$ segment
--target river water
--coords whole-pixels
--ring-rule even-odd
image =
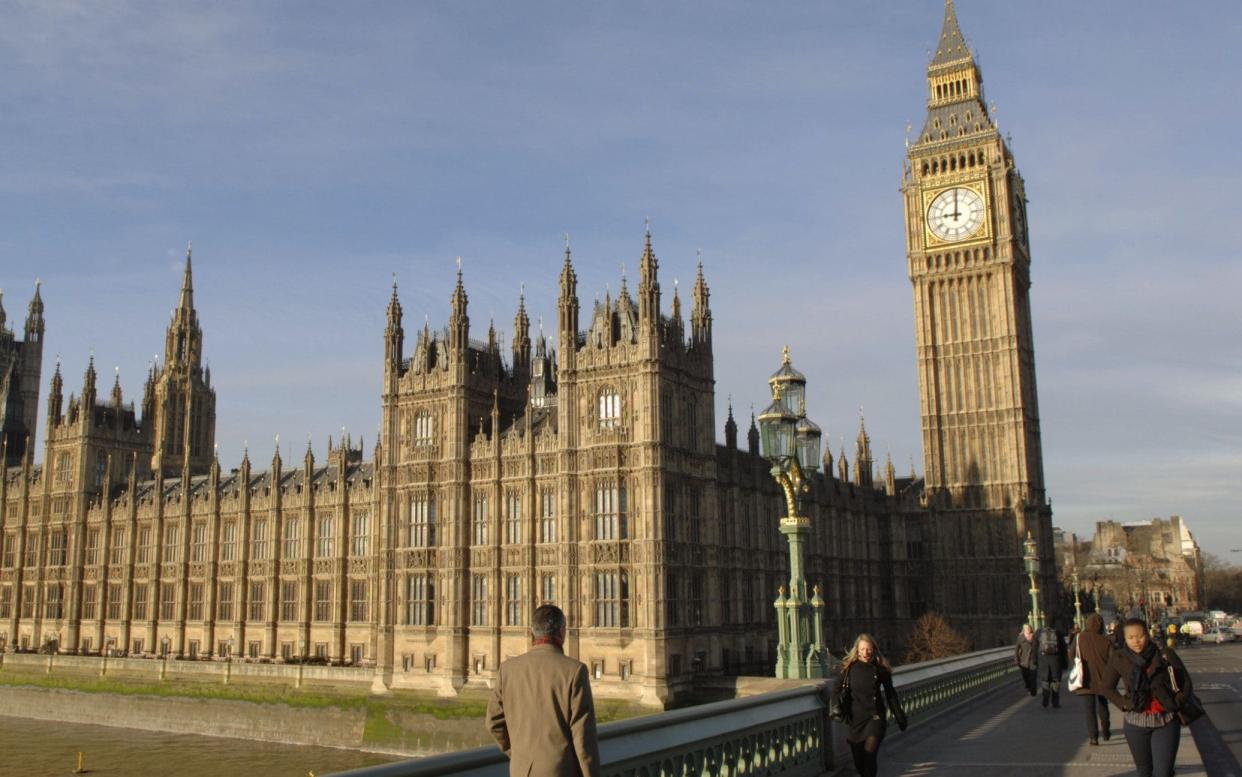
[[[275,777],[304,777],[392,761],[396,757],[350,750],[279,744],[229,738],[163,733],[94,725],[61,723],[0,716],[0,777],[57,777],[74,773],[78,751],[84,752],[86,773],[99,777],[219,777],[223,775]]]

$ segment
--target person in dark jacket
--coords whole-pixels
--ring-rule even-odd
[[[1042,705],[1047,708],[1051,700],[1052,708],[1060,708],[1060,697],[1059,693],[1062,673],[1067,663],[1065,642],[1061,633],[1049,624],[1045,624],[1036,634],[1036,640],[1038,651],[1038,677],[1042,690]]]
[[[1108,665],[1114,673],[1097,689],[1124,712],[1124,731],[1139,777],[1172,777],[1181,733],[1181,725],[1177,712],[1193,692],[1192,682],[1184,664],[1172,649],[1163,650],[1149,637],[1147,622],[1133,616],[1124,623],[1125,648],[1112,652]],[[1124,696],[1115,691],[1118,681],[1125,684],[1126,692]]]
[[[878,749],[885,735],[887,715],[891,712],[900,729],[904,731],[907,726],[907,720],[892,682],[891,666],[880,653],[874,638],[867,634],[860,634],[842,663],[840,670],[841,676],[834,691],[848,711],[847,722],[849,729],[846,736],[859,777],[876,777],[878,773]]]
[[[1109,665],[1114,645],[1104,633],[1103,618],[1097,613],[1092,613],[1086,619],[1083,631],[1077,635],[1074,645],[1074,653],[1081,659],[1083,666],[1083,686],[1073,693],[1082,697],[1085,707],[1090,745],[1098,745],[1101,737],[1107,742],[1111,737],[1109,708],[1107,700],[1102,698],[1097,688],[1102,687],[1110,681],[1115,685],[1114,672]]]
[[[1015,664],[1019,667],[1023,684],[1031,696],[1036,696],[1037,646],[1035,639],[1035,633],[1030,624],[1024,624],[1018,638],[1015,649]]]

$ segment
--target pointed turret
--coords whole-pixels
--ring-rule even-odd
[[[122,406],[122,390],[119,378],[119,366],[115,368],[115,373],[114,384],[111,393],[111,402],[112,406],[118,409]]]
[[[543,407],[553,403],[556,392],[554,360],[548,350],[541,319],[538,338],[536,342],[534,358],[531,368],[530,401],[533,407]]]
[[[25,325],[25,341],[30,342],[41,340],[45,330],[44,313],[44,304],[41,297],[41,281],[36,280],[34,293],[28,307],[28,314]]]
[[[865,421],[860,407],[860,426],[858,436],[856,440],[855,475],[856,484],[863,487],[871,487],[873,483],[873,460],[870,445],[870,439],[865,428]]]
[[[750,423],[747,439],[748,445],[748,452],[753,455],[758,456],[760,453],[760,437],[756,422],[755,415],[752,408]]]
[[[895,468],[892,461],[891,452],[886,454],[885,479],[885,491],[890,496],[896,496],[896,482]]]
[[[84,415],[88,417],[93,414],[93,410],[97,396],[96,384],[97,376],[93,360],[93,352],[89,359],[88,366],[84,374],[84,380],[82,394],[82,404]]]
[[[830,479],[834,477],[833,468],[834,459],[830,449],[830,444],[824,445],[823,462],[823,471],[826,477]]]
[[[679,283],[675,278],[674,283],[674,294],[671,309],[671,315],[669,321],[669,325],[668,340],[676,344],[684,343],[684,322],[681,311],[681,305],[679,295]]]
[[[727,418],[725,424],[725,431],[726,447],[731,451],[736,450],[738,439],[738,429],[733,414],[733,408],[730,400],[727,407]]]
[[[166,334],[165,362],[167,367],[186,372],[194,371],[199,367],[202,350],[202,336],[193,302],[192,261],[192,248],[188,246],[179,303],[172,313],[172,319]]]
[[[307,435],[307,445],[304,457],[304,467],[308,477],[307,484],[309,488],[309,475],[313,472],[315,460],[313,452],[311,435]],[[345,447],[345,441],[342,437],[342,447]]]
[[[450,334],[450,348],[459,355],[464,353],[468,343],[469,329],[469,320],[467,312],[468,298],[464,287],[460,257],[457,258],[458,265],[455,288],[450,301],[451,305],[449,326]]]
[[[49,429],[58,425],[62,420],[63,398],[63,380],[61,375],[59,358],[57,359],[54,372],[52,377],[48,401],[48,419]]]
[[[7,316],[3,303],[3,289],[0,289],[0,332],[3,332],[6,324]]]
[[[523,283],[519,298],[519,304],[514,323],[514,336],[512,344],[512,364],[515,372],[522,374],[529,374],[531,354],[530,323],[525,306],[524,287]]]
[[[275,434],[274,451],[272,462],[272,484],[275,488],[279,483],[282,466],[282,458],[280,454],[280,436]]]
[[[567,368],[573,368],[578,344],[579,310],[579,303],[577,295],[577,279],[572,263],[569,236],[565,235],[566,242],[563,267],[560,277],[560,291],[558,303],[558,319],[560,352],[561,358]]]
[[[650,225],[648,221],[645,232],[644,248],[640,261],[640,279],[638,291],[640,325],[649,331],[657,332],[660,313],[660,291],[658,279],[658,261],[654,253]]]
[[[387,322],[385,332],[385,369],[399,372],[403,357],[403,345],[402,308],[398,296],[396,273],[393,274],[392,292],[387,310]]]
[[[692,344],[697,347],[710,347],[711,343],[712,317],[709,304],[710,292],[705,280],[702,262],[699,260],[692,296]]]

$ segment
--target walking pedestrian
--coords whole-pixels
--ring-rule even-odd
[[[841,663],[841,677],[834,690],[840,703],[848,712],[847,721],[849,728],[846,738],[859,777],[876,777],[878,773],[878,750],[885,734],[887,715],[891,712],[900,729],[904,731],[907,726],[907,720],[892,682],[891,665],[880,653],[874,638],[864,633],[857,636],[852,648]]]
[[[1048,707],[1050,702],[1053,708],[1060,708],[1060,697],[1059,692],[1062,672],[1066,664],[1066,654],[1065,643],[1061,634],[1049,624],[1045,624],[1037,633],[1036,638],[1038,645],[1037,672],[1042,694],[1042,706]]]
[[[594,707],[587,668],[580,662],[563,654],[562,647],[566,632],[566,621],[563,612],[555,605],[543,605],[536,610],[532,619],[533,646],[527,653],[504,661],[499,668],[487,711],[488,729],[510,761],[510,777],[537,775],[552,777],[600,777],[600,761]]]
[[[1192,697],[1193,689],[1190,676],[1183,662],[1172,649],[1161,649],[1149,636],[1147,623],[1139,617],[1131,617],[1123,624],[1125,647],[1112,653],[1109,664],[1114,673],[1107,686],[1099,690],[1124,711],[1124,732],[1139,777],[1172,777],[1181,733],[1181,723],[1178,713]],[[1127,693],[1123,696],[1116,692],[1117,681],[1124,683]]]
[[[1036,696],[1037,645],[1035,639],[1035,634],[1030,624],[1024,624],[1017,640],[1014,660],[1020,671],[1023,684],[1030,696]]]
[[[1113,650],[1113,644],[1104,634],[1103,619],[1097,612],[1087,616],[1083,630],[1076,636],[1073,654],[1082,660],[1083,686],[1073,692],[1083,699],[1090,745],[1098,745],[1101,737],[1107,742],[1111,737],[1109,708],[1107,699],[1101,697],[1098,688],[1102,687],[1111,675],[1109,664]]]

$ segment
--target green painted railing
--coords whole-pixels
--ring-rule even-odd
[[[826,705],[831,683],[804,685],[771,693],[693,707],[604,725],[598,730],[604,777],[668,777],[756,775],[813,776],[831,772],[835,765],[832,724],[826,716]],[[998,685],[1014,671],[1012,648],[1003,648],[897,668],[893,678],[912,725]],[[508,777],[508,760],[496,747],[490,746],[338,773],[336,777]]]

